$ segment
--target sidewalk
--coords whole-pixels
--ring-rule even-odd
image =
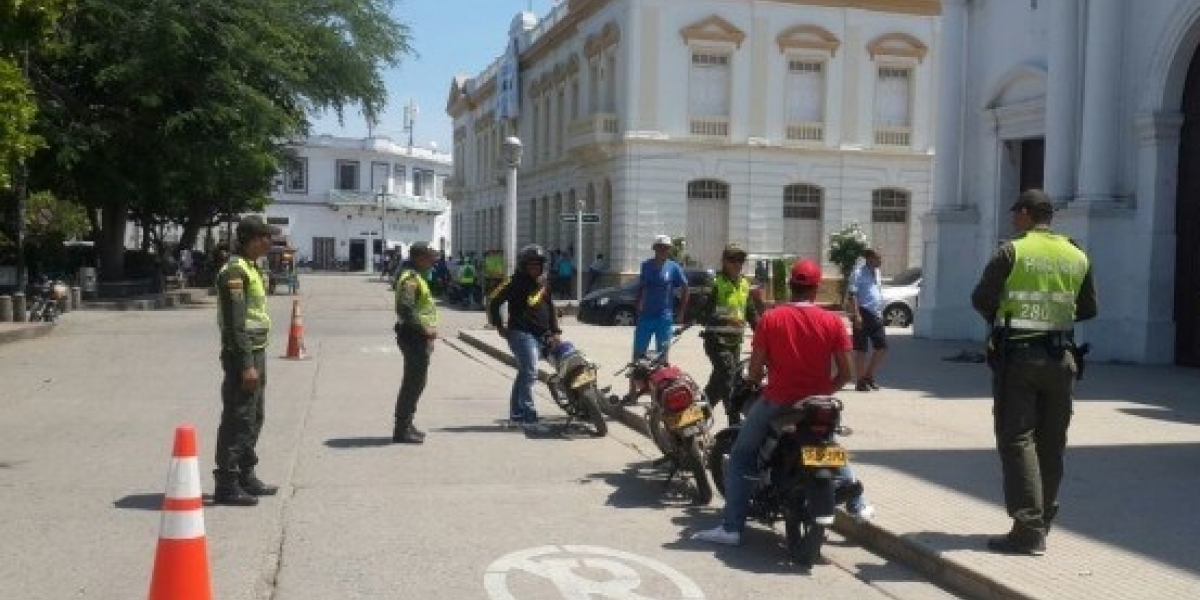
[[[192,288],[185,290],[175,290],[149,296],[113,300],[85,301],[82,308],[78,308],[58,316],[59,319],[69,319],[71,313],[81,310],[102,310],[121,311],[171,309],[189,306],[198,306],[212,303],[205,290]],[[0,344],[36,338],[49,334],[53,329],[55,323],[0,322]]]
[[[995,555],[985,551],[985,538],[1006,532],[1010,522],[1002,506],[999,463],[992,438],[989,376],[986,365],[944,360],[967,350],[978,350],[977,343],[914,339],[908,330],[889,329],[892,349],[878,379],[884,390],[864,394],[848,388],[839,395],[847,404],[845,421],[855,432],[844,441],[852,450],[855,467],[879,513],[870,524],[858,524],[839,516],[836,529],[851,539],[917,569],[932,580],[966,597],[989,599],[1091,600],[1200,598],[1200,522],[1195,507],[1200,488],[1200,370],[1101,364],[1088,365],[1087,378],[1079,384],[1061,499],[1062,509],[1043,558]],[[601,365],[600,384],[623,394],[627,383],[613,375],[629,358],[633,328],[586,326],[566,317],[563,321],[565,336]],[[703,384],[710,370],[697,335],[691,330],[672,350],[672,357]],[[499,358],[509,360],[507,347],[493,330],[461,331],[462,340]],[[640,425],[642,408],[629,407],[618,417],[627,424]]]

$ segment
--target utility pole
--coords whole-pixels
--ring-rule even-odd
[[[28,281],[25,250],[25,217],[28,189],[28,180],[27,159],[23,157],[18,160],[15,183],[16,207],[16,247],[17,263],[16,280],[18,292],[25,292]],[[22,51],[22,70],[25,80],[29,82],[29,57],[28,42],[26,42]]]

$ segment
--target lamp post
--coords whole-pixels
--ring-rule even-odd
[[[380,279],[383,280],[386,276],[386,270],[383,266],[387,253],[386,221],[387,201],[387,188],[384,184],[380,189],[377,195],[379,201],[380,211],[380,239],[381,243],[380,260],[381,266]]]
[[[505,210],[506,221],[505,250],[506,269],[508,273],[515,273],[516,267],[517,201],[517,171],[521,161],[522,147],[520,139],[514,136],[510,136],[504,139],[502,146],[503,158],[508,169],[507,186],[507,200]]]

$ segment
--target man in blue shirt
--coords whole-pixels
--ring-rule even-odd
[[[644,261],[640,269],[637,293],[637,320],[634,338],[633,355],[635,359],[645,354],[653,335],[658,353],[665,353],[675,320],[681,321],[686,312],[689,296],[687,279],[681,266],[669,258],[672,247],[671,237],[664,235],[657,235],[652,245],[655,256]],[[680,303],[678,315],[674,312],[674,301],[676,289],[680,290]],[[631,379],[627,402],[634,401],[633,383]]]
[[[879,389],[874,378],[875,372],[887,354],[887,344],[885,328],[882,316],[883,303],[880,282],[880,267],[883,261],[875,249],[867,249],[864,253],[864,262],[855,268],[849,279],[846,311],[850,317],[853,328],[852,340],[855,353],[855,373],[857,377],[856,390],[865,392]],[[868,340],[873,348],[869,361],[867,357]]]

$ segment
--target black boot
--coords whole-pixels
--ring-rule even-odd
[[[244,491],[254,496],[274,496],[278,491],[278,486],[266,484],[258,478],[252,469],[246,471],[242,471],[239,478],[239,484]]]
[[[258,504],[258,499],[243,489],[239,483],[237,472],[224,471],[216,470],[214,474],[216,484],[213,496],[213,503],[218,505],[239,506],[254,506]]]
[[[393,443],[414,444],[422,444],[424,441],[424,434],[418,431],[409,423],[397,423],[394,429],[392,439]]]

